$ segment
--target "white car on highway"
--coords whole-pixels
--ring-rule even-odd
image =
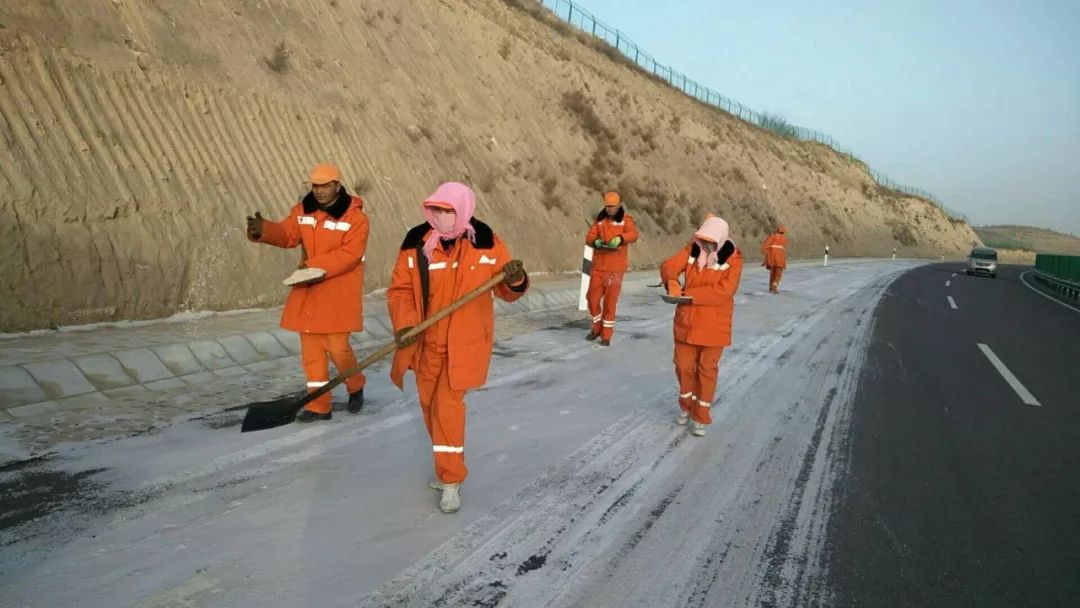
[[[975,247],[969,254],[967,267],[965,271],[967,275],[986,275],[996,279],[998,256],[996,249],[985,247]]]

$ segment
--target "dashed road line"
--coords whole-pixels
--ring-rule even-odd
[[[958,307],[955,301],[951,295],[947,296],[947,300],[951,308],[958,311]]]

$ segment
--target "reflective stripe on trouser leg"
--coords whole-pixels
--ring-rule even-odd
[[[415,371],[420,403],[432,442],[436,478],[445,483],[459,483],[465,479],[468,473],[464,460],[464,442],[466,415],[465,392],[452,390],[449,384],[447,355],[432,348],[422,348],[419,366]]]
[[[329,361],[327,353],[327,334],[318,334],[300,333],[301,355],[302,366],[307,379],[307,389],[309,393],[326,384],[329,379]],[[305,409],[318,413],[329,413],[332,408],[331,395],[329,392],[306,404]]]
[[[685,412],[689,412],[697,402],[697,396],[691,392],[686,393],[681,393],[679,396],[679,408]]]
[[[327,334],[327,349],[336,369],[338,374],[356,365],[357,361],[353,350],[349,342],[349,332]],[[365,386],[366,378],[362,372],[348,377],[344,383],[349,394],[357,392]]]
[[[601,324],[602,314],[601,299],[603,292],[603,279],[605,272],[594,270],[590,277],[589,283],[586,296],[589,313],[592,321],[592,327],[591,331],[596,334],[601,333]]]
[[[602,324],[601,338],[610,340],[612,336],[616,318],[616,309],[621,290],[622,277],[622,273],[606,273],[604,284]]]
[[[690,411],[696,401],[697,381],[696,369],[697,365],[697,347],[675,340],[673,362],[675,366],[676,377],[679,384],[680,406],[684,411]]]
[[[714,399],[717,383],[719,363],[723,352],[723,347],[697,347],[697,391],[698,401],[692,411],[692,419],[703,424],[711,424],[712,420],[710,406]]]
[[[778,288],[779,283],[781,279],[783,272],[783,268],[775,266],[770,267],[770,285],[774,288]]]

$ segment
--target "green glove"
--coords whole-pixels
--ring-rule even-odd
[[[608,245],[613,248],[617,248],[622,242],[622,240],[621,236],[616,236],[609,241]]]
[[[596,248],[601,248],[603,245],[604,241],[598,238],[593,241],[593,247]]]

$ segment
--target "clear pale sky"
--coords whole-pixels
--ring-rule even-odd
[[[618,28],[654,58],[715,91],[760,111],[781,114],[791,123],[825,132],[872,166],[901,183],[929,191],[949,207],[968,215],[973,224],[1025,224],[1080,235],[1080,0],[985,1],[963,0],[854,1],[644,0],[584,0],[578,4],[609,25]]]

